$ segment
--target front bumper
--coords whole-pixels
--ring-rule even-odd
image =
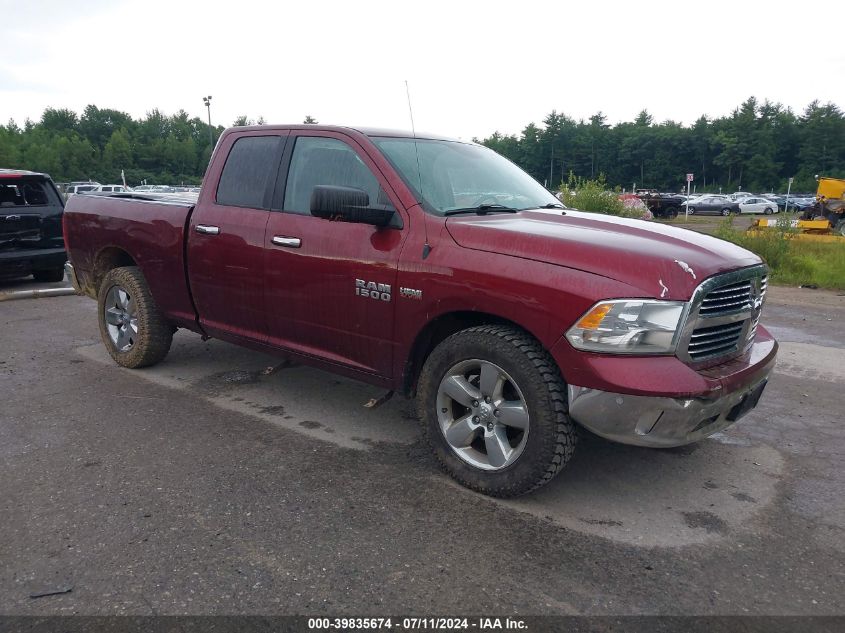
[[[579,386],[570,384],[568,388],[570,417],[597,435],[622,443],[650,447],[674,447],[698,441],[729,426],[754,407],[775,364],[777,345],[772,339],[755,344],[744,359],[736,359],[723,366],[724,375],[718,376],[720,367],[706,369],[708,388],[697,393],[674,396],[630,394]],[[646,366],[639,366],[640,371],[647,371]]]

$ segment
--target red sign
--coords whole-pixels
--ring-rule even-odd
[[[692,182],[694,179],[694,175],[691,173],[687,173],[686,176],[686,181],[688,182]]]

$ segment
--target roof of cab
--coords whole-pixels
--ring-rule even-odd
[[[467,141],[430,133],[419,132],[415,133],[407,130],[403,130],[354,126],[342,126],[311,124],[272,124],[268,125],[260,125],[231,128],[241,131],[255,131],[276,129],[281,130],[312,130],[342,132],[354,131],[369,137],[415,138],[422,140],[437,140],[467,143]]]
[[[25,170],[13,169],[6,169],[0,168],[0,178],[10,178],[26,176],[38,176],[48,178],[50,177],[47,174]]]

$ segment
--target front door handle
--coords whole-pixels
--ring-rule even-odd
[[[208,235],[219,235],[220,231],[219,227],[215,226],[205,225],[199,224],[194,228],[197,233]]]
[[[301,240],[300,238],[281,236],[274,236],[272,239],[272,243],[276,245],[294,248],[299,248],[301,245]]]

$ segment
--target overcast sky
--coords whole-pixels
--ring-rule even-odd
[[[277,123],[300,123],[307,113],[324,123],[410,128],[404,82],[409,82],[417,129],[468,139],[494,132],[517,133],[529,122],[539,122],[553,109],[581,119],[603,110],[611,123],[631,119],[644,107],[659,121],[670,119],[689,124],[701,114],[724,116],[750,95],[778,101],[800,112],[813,98],[845,107],[845,47],[842,43],[845,8],[843,0],[784,2],[745,1],[583,2],[393,0],[389,1],[292,2],[159,0],[0,0],[0,121],[38,119],[46,106],[81,111],[88,104],[119,109],[139,118],[155,106],[169,114],[181,108],[193,115],[207,117],[201,96],[212,95],[211,122],[228,126],[240,114]]]

